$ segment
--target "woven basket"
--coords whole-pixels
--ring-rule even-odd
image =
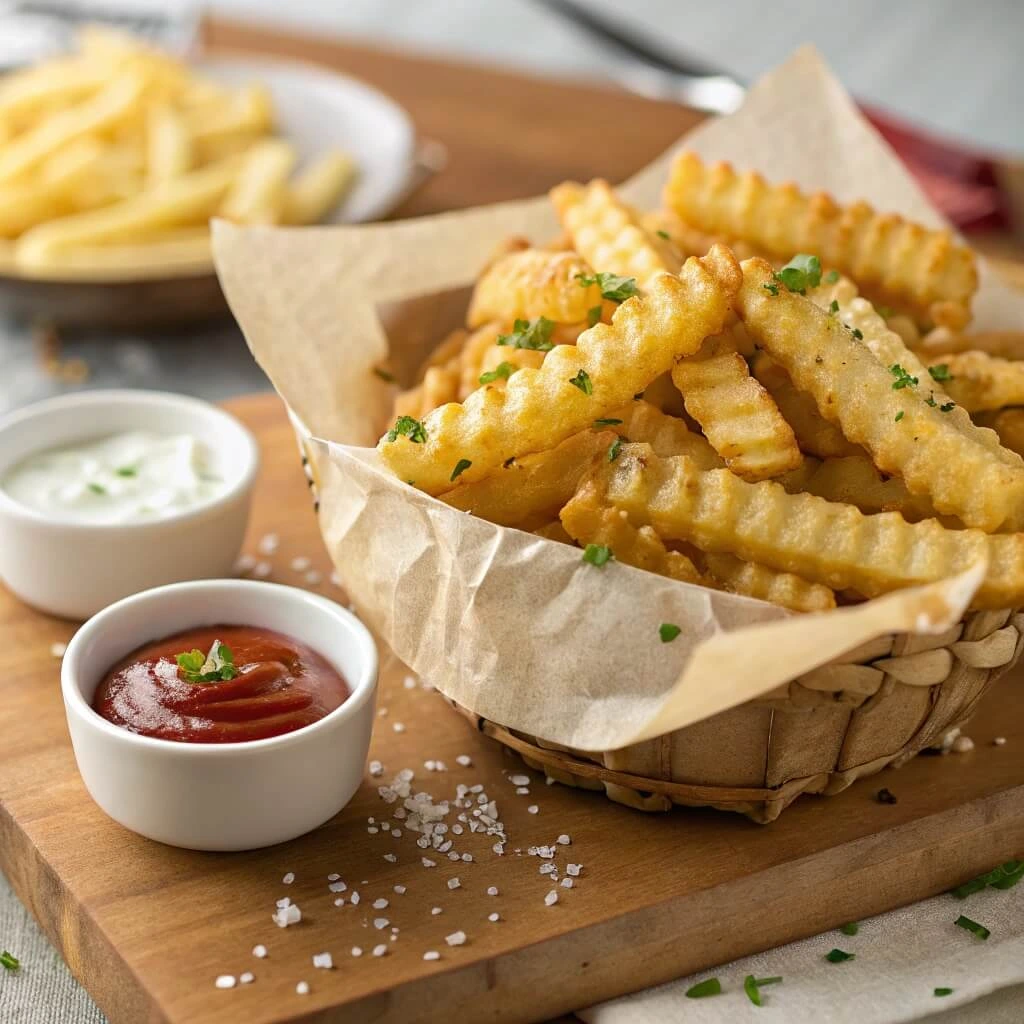
[[[989,687],[1016,663],[1024,646],[1024,613],[1007,610],[968,613],[958,625],[941,634],[884,636],[759,698],[675,732],[618,750],[598,753],[575,750],[492,723],[449,700],[483,732],[521,755],[529,766],[566,785],[603,792],[614,801],[648,812],[667,811],[673,806],[706,806],[742,813],[762,824],[773,820],[802,793],[836,794],[860,777],[902,764],[966,722]],[[309,433],[292,414],[303,467],[316,509],[319,505],[315,466],[305,446]]]

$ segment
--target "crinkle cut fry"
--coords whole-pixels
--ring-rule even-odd
[[[603,306],[600,290],[596,284],[585,285],[577,278],[594,275],[590,265],[575,253],[528,249],[510,254],[496,261],[476,282],[467,317],[468,326],[475,327],[491,321],[512,323],[516,319],[532,320],[541,316],[560,323],[586,322],[590,310]]]
[[[548,353],[539,369],[523,369],[512,375],[504,389],[482,386],[461,404],[451,403],[429,414],[423,425],[427,440],[417,441],[400,434],[391,442],[386,434],[378,446],[384,463],[399,477],[434,495],[446,491],[453,468],[462,459],[472,462],[464,475],[467,483],[484,476],[509,458],[548,449],[629,401],[653,379],[671,368],[674,361],[697,350],[705,338],[721,331],[742,276],[730,250],[715,246],[705,258],[688,260],[677,277],[669,274],[657,275],[646,296],[628,299],[617,308],[610,325],[598,324],[581,334],[577,345],[559,345]]]
[[[1024,363],[998,358],[979,351],[971,351],[943,357],[942,361],[948,368],[951,378],[945,385],[948,395],[970,413],[994,411],[1003,408],[1024,405]]]
[[[705,553],[707,571],[721,588],[730,592],[767,601],[795,611],[806,612],[824,611],[837,607],[834,592],[822,584],[810,582],[792,573],[779,571],[756,563],[744,561],[728,553]]]
[[[672,369],[672,380],[682,394],[687,413],[700,424],[706,437],[731,470],[745,479],[756,480],[772,478],[795,468],[802,462],[802,456],[792,428],[785,420],[771,396],[757,380],[751,376],[746,362],[739,353],[726,351],[706,357],[701,354],[681,361]]]
[[[664,413],[647,401],[636,400],[619,409],[613,410],[609,418],[623,421],[610,427],[626,440],[649,444],[657,455],[688,455],[702,468],[721,468],[726,464],[704,437],[688,428],[683,420]]]
[[[1024,534],[989,535],[974,529],[950,530],[931,519],[910,525],[897,512],[866,516],[852,505],[836,504],[808,494],[789,494],[776,482],[747,483],[727,470],[700,471],[686,456],[661,459],[645,446],[625,445],[615,462],[596,471],[600,499],[625,510],[634,526],[650,525],[666,540],[685,540],[709,552],[724,552],[840,590],[853,590],[870,598],[897,589],[933,582],[967,570],[981,560],[988,559],[988,571],[973,601],[973,608],[1019,607],[1024,599]]]
[[[1011,451],[1024,455],[1024,408],[1011,408],[992,413],[985,413],[979,414],[979,421],[996,432],[1002,444]]]
[[[743,263],[744,279],[736,303],[748,330],[769,355],[786,369],[795,386],[813,396],[821,414],[839,425],[847,439],[867,449],[877,467],[888,474],[901,476],[912,494],[927,494],[938,511],[958,518],[967,525],[990,531],[1019,529],[1024,520],[1024,466],[1010,465],[1005,454],[992,448],[985,440],[970,435],[949,413],[927,403],[928,395],[915,386],[893,389],[898,380],[837,318],[826,314],[807,299],[778,285],[773,293],[764,286],[774,284],[771,265],[757,258]]]
[[[429,366],[421,383],[396,395],[394,403],[395,417],[404,415],[421,418],[432,410],[457,398],[459,393],[460,371],[460,357],[456,356],[444,364]]]
[[[585,186],[570,181],[551,189],[550,196],[561,223],[572,239],[575,249],[597,271],[635,278],[639,288],[646,289],[656,274],[674,270],[680,265],[673,248],[644,229],[635,210],[618,198],[606,181],[598,179]]]
[[[937,328],[922,337],[915,346],[921,356],[935,362],[937,356],[977,350],[1001,358],[1013,360],[1024,360],[1024,331],[986,331],[962,333],[951,331],[945,328]]]
[[[979,282],[972,250],[955,242],[949,232],[929,230],[893,214],[878,214],[864,201],[843,207],[823,192],[806,196],[794,184],[771,185],[755,172],[738,173],[726,162],[706,166],[696,154],[682,151],[674,160],[663,201],[689,224],[710,235],[743,238],[770,255],[786,260],[796,252],[815,253],[825,267],[834,267],[914,313],[918,320],[962,328],[970,320],[970,302]]]

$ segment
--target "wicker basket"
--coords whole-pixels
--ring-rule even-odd
[[[834,795],[860,777],[902,764],[966,722],[989,687],[1016,663],[1024,646],[1024,612],[1005,610],[968,613],[958,625],[940,635],[886,635],[759,698],[683,729],[615,751],[595,753],[572,749],[492,723],[449,700],[483,732],[521,755],[527,765],[566,785],[604,792],[612,800],[646,812],[668,811],[674,805],[715,808],[741,813],[762,824],[772,821],[802,793]],[[291,416],[315,509],[319,507],[317,474],[305,442],[309,434],[295,415]]]

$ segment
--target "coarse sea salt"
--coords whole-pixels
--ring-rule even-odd
[[[450,946],[459,946],[464,945],[467,940],[467,937],[464,931],[460,930],[446,936],[445,942]]]
[[[579,864],[570,863],[566,865],[566,873],[571,876],[576,877],[580,875],[583,866]]]
[[[239,982],[242,984],[251,984],[255,979],[255,975],[251,972],[243,972],[239,977]]]
[[[369,772],[372,777],[380,777],[383,773],[384,768],[382,763],[377,760],[370,760],[368,768]]]
[[[407,890],[405,885],[398,884],[393,886],[393,889],[396,894],[403,895]]]
[[[266,946],[262,944],[259,944],[253,947],[252,954],[254,957],[262,959],[267,957],[268,953]]]
[[[382,930],[387,927],[390,923],[388,919],[383,917],[373,919],[373,924],[374,928],[378,930]]]
[[[252,574],[258,578],[265,578],[271,575],[272,569],[271,563],[266,561],[260,561],[253,567]]]
[[[436,906],[432,908],[431,913],[434,916],[439,915],[443,912],[443,908]]]
[[[372,907],[375,909],[384,909],[389,906],[389,901],[385,898],[378,898],[373,902]]]
[[[290,566],[293,571],[298,572],[305,572],[311,567],[311,560],[305,556],[297,556],[291,560]]]
[[[339,893],[344,892],[347,888],[347,884],[343,881],[333,881],[328,884],[329,891],[333,893]]]
[[[440,959],[440,953],[436,951],[430,951],[424,952],[423,956],[423,960],[428,961],[435,961]]]
[[[373,948],[372,953],[375,957],[381,957],[387,954],[388,950],[386,944],[379,944]]]
[[[325,969],[332,969],[334,965],[332,955],[327,952],[312,955],[312,963],[314,968]]]
[[[351,955],[354,957],[358,957],[362,956],[363,951],[361,947],[355,946],[351,950]]]
[[[546,894],[544,901],[546,906],[551,906],[557,903],[559,898],[557,890],[551,890]]]
[[[295,992],[300,995],[307,995],[310,991],[310,987],[307,981],[300,981],[296,986]]]
[[[57,642],[50,645],[50,653],[52,657],[59,659],[63,658],[67,650],[67,643]]]
[[[566,877],[562,879],[560,883],[563,888],[569,889],[573,888],[574,884],[574,879],[570,877]]]
[[[243,575],[249,572],[255,567],[256,563],[255,557],[249,554],[242,554],[236,560],[234,566],[234,571],[236,575]]]
[[[292,884],[295,880],[295,874],[292,872],[288,872],[283,876],[282,881],[283,884],[288,885]]]
[[[470,756],[466,755],[458,755],[455,759],[457,764],[461,766],[466,767],[472,766],[472,760]]]
[[[405,730],[405,725],[400,722],[394,722],[392,728],[395,733],[403,733]]]
[[[510,777],[510,782],[516,786],[526,786],[530,784],[530,777],[522,774],[518,774]]]
[[[230,989],[235,987],[236,983],[236,978],[232,975],[221,975],[216,978],[215,983],[215,987],[219,989]]]
[[[492,912],[492,913],[488,915],[488,920],[494,924],[500,920],[500,914],[496,912]]]
[[[489,886],[486,891],[489,896],[498,896],[499,892],[498,888],[494,886]]]
[[[383,855],[383,859],[388,862],[393,863],[397,862],[397,856],[392,853],[388,853]]]
[[[570,845],[571,841],[570,836],[566,834],[561,834],[557,837],[556,842],[560,845]]]
[[[539,813],[539,806],[535,804],[527,806],[527,810],[529,814],[535,815]]]
[[[306,572],[304,578],[306,583],[311,586],[315,586],[322,582],[322,574],[316,570],[311,570]]]
[[[287,906],[279,909],[271,918],[279,927],[284,928],[301,922],[301,911],[297,905],[291,904]]]
[[[267,555],[271,555],[275,554],[279,546],[279,536],[275,533],[268,533],[263,536],[258,543],[257,547],[260,554]]]
[[[450,890],[454,890],[460,887],[461,883],[459,877],[455,877],[447,880],[447,888]]]
[[[404,676],[403,684],[405,689],[410,690],[415,688],[417,684],[417,681],[415,677],[411,675]]]

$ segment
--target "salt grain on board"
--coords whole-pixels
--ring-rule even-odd
[[[375,957],[381,957],[387,954],[387,946],[384,944],[379,944],[373,948],[372,952]]]
[[[445,940],[449,946],[459,946],[464,945],[467,939],[465,932],[460,930],[448,935]]]
[[[500,921],[500,916],[498,912],[494,912],[488,915],[488,920],[493,923]]]
[[[564,888],[570,889],[573,888],[574,882],[573,878],[567,877],[562,879],[560,884]]]
[[[254,957],[262,959],[267,957],[268,953],[266,946],[262,944],[259,944],[253,947],[252,954]]]
[[[388,862],[393,863],[397,862],[397,856],[391,853],[383,854],[383,859]]]
[[[443,908],[436,906],[432,908],[431,913],[434,916],[439,915],[443,912]]]
[[[461,883],[459,877],[455,877],[447,880],[447,888],[450,890],[454,890],[460,887]]]
[[[221,975],[216,978],[215,987],[219,989],[230,989],[235,987],[236,983],[236,978],[232,975]]]
[[[559,898],[557,890],[550,890],[544,898],[545,905],[551,906],[557,903]]]
[[[357,891],[353,891],[350,895],[350,902],[354,905],[358,905],[360,901],[360,896]]]
[[[494,886],[489,886],[486,891],[489,896],[498,896],[499,892],[498,888]]]
[[[388,919],[383,917],[373,919],[373,924],[374,928],[378,930],[382,930],[387,927],[390,923]]]
[[[428,951],[423,954],[423,960],[428,961],[435,961],[440,959],[440,953],[436,951]]]
[[[455,760],[457,764],[464,767],[468,767],[472,765],[472,759],[467,755],[458,755]]]
[[[329,883],[328,888],[331,893],[339,893],[344,892],[347,888],[345,881],[335,881]]]
[[[399,722],[395,722],[392,727],[395,733],[402,733],[405,731],[405,727],[403,723]]]
[[[332,873],[327,875],[328,882],[334,882],[340,880],[340,875],[337,873]]]
[[[50,645],[50,653],[53,658],[61,659],[65,655],[68,645],[65,643],[57,642]]]
[[[1007,743],[1006,737],[998,736],[993,739],[993,745],[998,746],[1003,746]]]
[[[417,681],[415,677],[411,675],[404,676],[403,684],[405,689],[410,690],[415,688],[417,684]]]
[[[292,904],[279,909],[272,916],[272,920],[281,928],[285,928],[291,925],[298,924],[301,920],[301,911],[297,905]]]
[[[560,845],[570,845],[571,841],[570,836],[566,834],[561,834],[557,837],[556,842]]]
[[[328,952],[312,955],[312,963],[314,968],[325,969],[332,969],[334,965],[332,955]]]
[[[322,582],[322,574],[316,570],[311,570],[305,573],[304,579],[307,584],[311,586],[315,586]]]
[[[243,575],[249,572],[255,567],[256,563],[255,557],[249,554],[242,554],[236,560],[234,566],[234,573],[237,575]]]
[[[521,774],[510,776],[510,782],[516,786],[526,786],[530,784],[531,780],[528,776]]]
[[[295,875],[293,872],[289,872],[284,875],[282,879],[282,884],[289,885],[293,883],[295,879]]]
[[[242,984],[251,984],[255,979],[255,975],[251,972],[245,972],[239,976],[239,982]]]
[[[379,898],[374,901],[372,905],[374,909],[384,909],[389,906],[389,901],[385,898]]]
[[[394,885],[393,889],[395,893],[400,895],[404,894],[407,890],[405,885]]]
[[[354,957],[358,957],[362,956],[363,951],[361,947],[356,946],[351,948],[351,955]]]
[[[527,810],[530,814],[534,815],[538,814],[539,810],[539,806],[534,804],[528,806]]]
[[[300,981],[296,986],[295,992],[300,995],[305,995],[309,994],[310,990],[309,984],[305,981]]]

